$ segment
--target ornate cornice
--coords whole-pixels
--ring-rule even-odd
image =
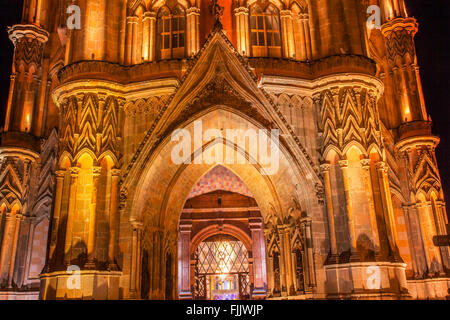
[[[417,136],[406,138],[401,140],[395,144],[395,148],[398,152],[402,153],[409,150],[420,147],[424,146],[432,148],[434,150],[440,142],[440,138],[436,136],[428,135],[426,136]]]
[[[102,93],[108,96],[114,96],[122,100],[134,100],[151,96],[155,96],[172,94],[179,85],[177,78],[164,78],[166,79],[151,80],[124,85],[113,81],[91,79],[72,81],[67,83],[63,83],[53,90],[52,95],[54,101],[57,106],[60,106],[63,101],[73,96],[81,95]]]
[[[8,28],[8,34],[11,41],[16,45],[18,41],[24,37],[33,38],[37,40],[42,43],[47,43],[50,33],[45,30],[35,25],[29,24],[17,24]]]

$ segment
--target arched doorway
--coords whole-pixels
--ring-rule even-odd
[[[272,292],[273,275],[265,273],[271,271],[270,258],[266,253],[264,228],[268,229],[268,222],[272,220],[272,224],[285,221],[286,215],[293,215],[299,219],[299,211],[292,209],[298,207],[321,219],[314,186],[315,178],[314,173],[293,160],[287,148],[281,143],[279,158],[279,170],[273,174],[266,174],[264,164],[244,162],[244,164],[223,162],[205,163],[195,163],[197,158],[219,146],[223,147],[223,154],[231,153],[238,154],[246,159],[252,158],[247,145],[235,140],[210,141],[198,148],[192,143],[191,164],[175,164],[171,159],[171,153],[178,143],[171,140],[169,136],[161,142],[140,167],[131,169],[126,183],[121,187],[130,196],[126,204],[131,206],[129,218],[133,226],[133,244],[136,249],[146,247],[149,251],[151,281],[149,299],[165,299],[165,289],[173,284],[172,297],[180,299],[193,299],[193,254],[191,242],[194,235],[193,222],[188,219],[180,221],[187,200],[214,191],[228,191],[252,198],[257,204],[258,216],[248,218],[244,240],[237,238],[249,247],[251,251],[254,271],[250,268],[254,285],[251,291],[251,299],[266,297],[268,292]],[[227,107],[219,106],[206,110],[199,117],[203,125],[203,131],[213,128],[241,128],[259,130],[253,120],[231,111]],[[284,276],[287,272],[294,274],[294,264],[285,258],[285,252],[291,252],[290,244],[282,237],[277,236],[280,248],[280,270],[286,270],[280,278],[281,288],[291,288],[295,277]],[[221,167],[239,178],[239,183],[227,178],[214,180],[221,183],[212,183],[217,187],[206,189],[198,184],[204,177]],[[132,276],[142,274],[141,265],[135,262],[141,261],[139,250],[135,250],[130,257],[130,288],[136,291],[140,289],[139,277]],[[236,229],[225,223],[214,223],[213,234],[225,233],[235,236]],[[164,259],[167,252],[172,252],[172,267],[173,283],[166,276]],[[305,248],[304,263],[306,272],[313,266],[312,253],[307,255]],[[194,122],[188,122],[180,126],[194,135]],[[308,272],[306,284],[315,283],[313,278]],[[183,255],[181,250],[191,252]],[[244,184],[250,192],[244,191]],[[257,241],[246,240],[255,238]],[[254,243],[260,244],[255,248]],[[299,227],[302,234],[304,230]]]
[[[229,300],[260,298],[266,296],[266,277],[265,246],[263,230],[263,219],[257,204],[251,193],[242,181],[232,172],[221,166],[217,166],[202,177],[194,187],[185,203],[180,217],[178,262],[179,266],[179,295],[180,299]]]

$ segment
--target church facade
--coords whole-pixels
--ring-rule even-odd
[[[8,103],[0,143],[0,299],[444,299],[450,286],[450,247],[435,245],[435,237],[448,235],[448,219],[435,152],[440,139],[433,134],[422,91],[414,41],[419,23],[408,14],[403,0],[24,0],[22,21],[7,30],[15,48]],[[372,28],[366,23],[374,13]]]

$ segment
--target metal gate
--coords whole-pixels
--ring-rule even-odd
[[[196,260],[194,272],[194,295],[195,299],[205,300],[226,298],[245,299],[249,299],[250,295],[250,285],[249,272],[248,253],[243,243],[234,237],[226,235],[217,235],[211,237],[200,243],[196,251],[195,258]]]

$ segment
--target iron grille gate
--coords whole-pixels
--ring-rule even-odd
[[[194,276],[195,280],[194,285],[194,298],[201,300],[212,299],[210,287],[212,286],[211,281],[215,275],[237,275],[236,284],[238,287],[239,299],[248,299],[250,296],[250,282],[249,275],[248,252],[242,242],[233,237],[224,235],[220,235],[211,237],[201,243],[196,250],[195,259],[196,259]]]

